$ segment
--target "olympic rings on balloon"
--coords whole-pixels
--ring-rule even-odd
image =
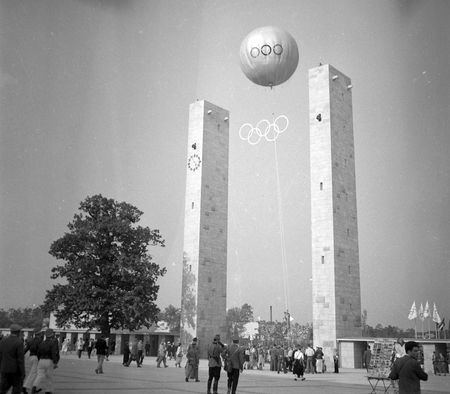
[[[250,51],[250,54],[252,58],[254,58],[258,57],[260,53],[265,56],[271,55],[272,51],[275,55],[280,56],[283,52],[283,48],[281,44],[275,44],[272,49],[272,47],[268,44],[263,44],[260,48],[256,47],[252,47]]]
[[[284,115],[280,115],[271,123],[265,119],[260,120],[254,127],[251,123],[246,123],[241,126],[239,130],[239,135],[242,140],[248,141],[249,144],[254,145],[258,144],[263,137],[266,141],[271,142],[275,141],[279,136],[282,133],[288,128],[289,123],[288,118]]]

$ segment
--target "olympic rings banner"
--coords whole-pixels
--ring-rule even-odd
[[[287,116],[283,115],[276,117],[271,124],[267,119],[260,120],[254,127],[251,123],[246,123],[241,126],[239,130],[239,135],[242,140],[247,141],[249,144],[254,145],[258,144],[262,138],[269,142],[275,141],[279,136],[282,133],[288,128],[289,122]]]

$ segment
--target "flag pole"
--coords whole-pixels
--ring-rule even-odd
[[[417,323],[417,317],[413,320],[415,320],[415,328],[414,326],[415,332],[415,339],[417,339],[417,326],[416,321]]]
[[[430,323],[431,317],[429,314],[428,319],[428,339],[431,339],[430,328]]]

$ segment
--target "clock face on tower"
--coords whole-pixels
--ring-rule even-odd
[[[188,167],[191,171],[195,171],[200,168],[201,162],[200,156],[197,154],[193,154],[189,157],[188,162]]]

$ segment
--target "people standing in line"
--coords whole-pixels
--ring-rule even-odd
[[[22,393],[27,394],[29,389],[31,391],[34,382],[37,376],[38,356],[38,350],[39,344],[43,341],[44,335],[44,331],[40,330],[35,330],[34,336],[31,340],[27,342],[25,346],[24,353],[25,355],[29,350],[29,355],[30,369],[28,374],[26,378],[23,383]]]
[[[292,368],[294,375],[298,376],[293,380],[301,379],[301,381],[305,381],[304,375],[305,361],[305,357],[301,348],[299,347],[293,351],[293,368]]]
[[[306,373],[314,373],[314,365],[313,361],[314,357],[314,351],[313,349],[309,344],[305,351],[306,357]]]
[[[405,344],[406,355],[396,360],[393,365],[390,373],[389,378],[393,380],[399,380],[399,394],[416,394],[421,392],[420,385],[420,380],[426,381],[428,379],[428,375],[422,369],[418,360],[419,356],[419,344],[413,340]]]
[[[167,362],[166,364],[167,353],[167,349],[166,345],[164,341],[163,340],[160,344],[158,351],[157,364],[157,368],[161,368],[160,364],[163,362],[165,368],[168,367]]]
[[[175,367],[177,367],[181,368],[181,364],[183,356],[183,349],[181,343],[179,343],[177,348],[176,351]]]
[[[189,346],[186,355],[187,361],[185,369],[185,381],[187,382],[191,379],[195,379],[196,382],[199,382],[198,373],[199,362],[200,356],[200,352],[198,346],[198,342],[197,338],[193,338],[192,342]]]
[[[10,334],[8,337],[1,339],[0,344],[0,394],[6,394],[12,386],[12,394],[19,394],[22,389],[22,382],[25,376],[24,353],[24,348],[22,339],[20,338],[21,332],[21,327],[15,323],[10,326]]]
[[[231,367],[227,374],[228,379],[227,384],[227,394],[235,394],[238,384],[239,379],[239,375],[243,372],[244,361],[244,357],[243,350],[239,347],[239,338],[234,338],[232,344],[226,349],[225,356],[227,363],[231,363]]]
[[[339,356],[337,348],[336,350],[335,348],[333,356],[334,368],[334,373],[339,373]]]
[[[143,350],[144,352],[144,347],[142,339],[137,342],[137,367],[141,367],[143,362],[144,357]]]
[[[43,382],[45,382],[46,389],[45,394],[51,394],[54,390],[54,384],[53,380],[54,370],[58,367],[58,363],[60,358],[59,351],[59,347],[53,330],[48,328],[45,332],[45,339],[39,344],[37,354],[39,360],[37,368],[37,376],[33,384],[31,393],[34,394],[42,390],[43,386]]]
[[[95,370],[96,374],[103,374],[103,363],[105,359],[108,354],[108,346],[106,340],[106,335],[102,334],[97,340],[95,344],[95,347],[97,356],[97,360],[98,362],[97,367]]]
[[[81,357],[83,351],[84,345],[84,341],[82,337],[79,337],[77,343],[77,350],[78,358],[82,358]]]
[[[220,378],[220,374],[222,365],[221,356],[224,346],[220,341],[220,335],[217,334],[213,339],[213,343],[209,345],[208,350],[208,362],[209,372],[207,384],[207,394],[211,394],[211,384],[213,389],[213,394],[218,394],[218,383]]]

